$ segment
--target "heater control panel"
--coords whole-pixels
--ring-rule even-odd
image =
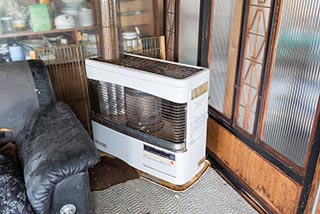
[[[174,176],[175,176],[176,157],[175,154],[164,151],[144,144],[143,149],[143,164],[148,167],[151,168],[155,169],[169,175]]]

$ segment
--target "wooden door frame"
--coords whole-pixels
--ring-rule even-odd
[[[302,173],[292,168],[292,164],[288,166],[288,163],[284,163],[282,159],[272,153],[263,147],[258,143],[258,133],[261,128],[260,120],[255,123],[256,130],[254,131],[255,135],[255,139],[250,139],[241,132],[233,127],[229,120],[223,117],[222,114],[215,111],[209,106],[209,116],[241,140],[241,141],[247,145],[261,156],[274,165],[293,180],[302,186],[297,213],[303,213],[307,204],[311,187],[315,172],[318,158],[320,151],[320,138],[319,103],[313,131],[313,142],[310,142],[309,153],[309,160],[305,160],[304,173]],[[205,16],[200,24],[199,42],[198,61],[198,65],[208,67],[210,60],[210,36],[206,36],[211,34],[212,24],[210,19],[206,18],[209,10],[212,14],[213,0],[202,0],[201,9]],[[272,61],[273,54],[270,54],[275,41],[275,35],[277,31],[279,20],[279,11],[282,0],[274,0],[274,9],[271,15],[271,29],[273,29],[270,33],[268,43],[268,53],[266,57],[267,58],[266,62]],[[261,87],[260,96],[265,96],[269,77],[266,70],[273,65],[266,63],[263,71],[264,79]],[[263,113],[262,108],[265,104],[259,101],[257,116],[260,117]],[[211,10],[204,7],[204,5],[211,3]],[[241,42],[242,41],[239,49],[243,49],[243,30]],[[246,6],[245,7],[243,17],[247,16]],[[234,95],[234,102],[237,98],[237,92]],[[248,5],[249,0],[245,0],[245,5]],[[239,71],[236,80],[239,81]],[[234,121],[233,115],[230,121]],[[238,69],[240,66],[240,61],[238,64]],[[204,22],[209,21],[209,24]],[[220,164],[216,162],[214,164]],[[239,59],[241,59],[240,55]]]

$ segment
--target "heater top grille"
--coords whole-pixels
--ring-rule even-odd
[[[171,63],[164,62],[156,60],[148,59],[134,56],[126,55],[120,55],[120,57],[116,59],[111,60],[107,60],[107,62],[113,64],[117,65],[136,69],[145,71],[162,75],[178,79],[183,79],[193,75],[202,70],[202,69],[184,66]]]

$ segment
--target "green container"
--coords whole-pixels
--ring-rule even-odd
[[[42,31],[51,30],[51,23],[50,16],[48,8],[49,7],[45,4],[33,4],[28,6],[30,17],[30,24],[33,32]]]

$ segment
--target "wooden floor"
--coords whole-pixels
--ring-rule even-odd
[[[116,158],[102,154],[100,162],[93,167],[94,168],[89,169],[89,173],[90,181],[91,191],[96,191],[103,190],[111,186],[131,180],[136,178],[140,178],[136,170],[128,165],[124,162]]]

